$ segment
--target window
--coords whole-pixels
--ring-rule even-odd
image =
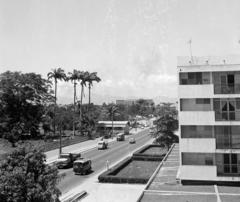
[[[210,72],[180,72],[179,77],[180,85],[194,85],[203,84],[203,83],[205,84],[209,84],[210,82]]]
[[[196,104],[210,104],[210,99],[203,98],[205,99],[200,98],[198,99],[196,99]]]
[[[213,126],[203,126],[205,125],[201,126],[192,126],[182,125],[181,128],[181,137],[184,138],[213,138],[213,134],[212,129]]]
[[[212,153],[191,153],[183,152],[182,155],[182,165],[214,165],[214,154]]]
[[[215,126],[216,147],[218,149],[240,149],[240,126]]]

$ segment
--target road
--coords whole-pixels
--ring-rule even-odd
[[[99,149],[95,148],[92,150],[85,153],[82,153],[82,157],[91,159],[92,161],[92,170],[93,172],[87,175],[75,175],[73,172],[72,168],[68,169],[64,169],[60,170],[60,173],[65,173],[66,176],[63,178],[58,186],[62,193],[63,194],[82,183],[86,180],[102,170],[106,169],[106,161],[110,161],[110,166],[123,158],[127,155],[143,145],[152,138],[149,134],[149,129],[146,129],[134,135],[130,135],[136,139],[136,143],[134,144],[129,144],[128,140],[110,143],[108,149],[106,150],[97,150]]]

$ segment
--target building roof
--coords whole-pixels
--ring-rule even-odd
[[[125,127],[127,125],[128,121],[113,121],[113,127]],[[106,127],[112,127],[112,121],[99,121],[98,124],[101,124],[105,126]]]
[[[228,55],[224,56],[203,56],[199,57],[195,56],[192,57],[192,61],[190,56],[180,56],[176,59],[178,60],[177,66],[191,66],[216,65],[239,65],[240,63],[240,55]]]

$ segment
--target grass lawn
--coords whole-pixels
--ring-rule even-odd
[[[140,178],[138,177],[145,178],[150,178],[153,173],[156,169],[160,162],[158,161],[146,161],[136,160],[132,160],[129,164],[118,172],[115,176],[119,177],[134,178]]]
[[[167,153],[167,149],[165,148],[160,147],[156,147],[152,146],[153,147],[150,147],[144,151],[143,150],[142,154],[153,155],[159,155],[166,154]]]

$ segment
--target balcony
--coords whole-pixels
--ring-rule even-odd
[[[213,97],[214,91],[214,89],[213,84],[201,84],[199,85],[179,85],[179,97],[182,98],[209,98]]]
[[[214,84],[214,94],[240,94],[240,84]]]

